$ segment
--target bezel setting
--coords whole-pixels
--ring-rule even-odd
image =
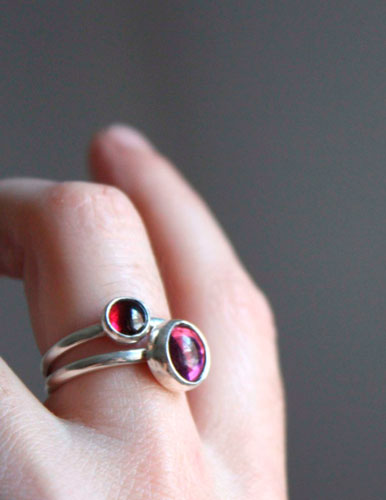
[[[103,312],[101,322],[104,332],[115,341],[124,344],[131,344],[136,343],[149,333],[151,327],[150,322],[150,316],[148,310],[142,302],[136,299],[129,297],[117,297],[110,301],[106,306]],[[137,333],[130,334],[124,333],[116,329],[113,325],[110,318],[111,309],[120,302],[127,302],[131,305],[133,309],[139,311],[143,318],[143,326],[139,329]]]
[[[206,378],[209,372],[210,366],[210,354],[209,347],[205,338],[201,331],[193,324],[184,320],[170,320],[162,323],[151,330],[147,347],[147,362],[153,374],[159,383],[171,391],[178,392],[191,390],[201,384]],[[205,359],[203,368],[196,380],[189,380],[181,375],[174,365],[170,352],[170,337],[173,331],[176,327],[184,327],[193,331],[199,338],[204,348]]]

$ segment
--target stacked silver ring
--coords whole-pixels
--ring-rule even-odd
[[[51,347],[42,358],[41,369],[46,381],[46,390],[50,393],[69,380],[84,374],[110,367],[146,362],[156,379],[166,388],[175,392],[191,390],[203,382],[207,376],[210,368],[210,351],[205,337],[195,325],[185,320],[166,320],[150,316],[149,312],[141,301],[128,297],[117,297],[110,301],[104,309],[100,323],[88,327],[74,332],[63,338]],[[119,345],[128,345],[132,348],[86,357],[53,370],[54,363],[66,352],[84,343],[103,336],[107,336]]]

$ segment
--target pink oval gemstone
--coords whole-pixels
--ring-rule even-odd
[[[145,321],[143,313],[135,302],[129,299],[122,299],[115,302],[111,307],[109,311],[108,318],[111,325],[117,332],[126,335],[134,335],[140,332],[144,325]]]
[[[185,379],[192,382],[198,380],[201,375],[205,365],[206,357],[204,345],[199,335],[189,327],[183,326],[176,326],[171,332],[169,340],[169,352],[171,360],[177,372]]]

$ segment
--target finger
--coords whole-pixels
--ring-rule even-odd
[[[56,341],[72,331],[97,322],[105,304],[114,296],[133,296],[143,300],[153,314],[160,317],[170,317],[161,281],[141,218],[126,196],[115,188],[79,182],[58,184],[45,181],[18,179],[0,182],[0,272],[24,278],[32,322],[39,346],[43,352]],[[149,428],[174,425],[174,432],[194,432],[185,397],[171,394],[156,383],[146,365],[112,368],[79,377],[65,384],[55,391],[47,402],[48,407],[62,417],[81,420],[89,425],[103,428],[108,432],[121,436],[122,429],[138,424],[138,429],[146,433]],[[106,339],[95,345],[82,345],[73,356],[77,358],[107,350],[114,350]]]
[[[57,418],[40,403],[10,368],[4,360],[0,357],[0,499],[44,499],[117,498],[124,489],[128,492],[144,490],[141,478],[141,466],[138,466],[138,458],[134,454],[128,455],[124,447],[118,447],[115,438],[111,447],[104,434],[98,438],[95,432],[82,425],[77,425]],[[123,462],[128,470],[136,470],[136,481],[128,481],[119,470]],[[125,481],[127,486],[123,488]]]
[[[0,358],[0,492],[1,498],[44,498],[41,494],[43,488],[48,493],[49,485],[42,480],[47,478],[47,468],[43,470],[43,458],[50,452],[58,424],[55,417],[35,398],[2,358]]]
[[[202,433],[223,447],[242,446],[245,457],[256,457],[256,442],[265,449],[269,446],[275,452],[264,456],[267,461],[277,462],[277,454],[283,452],[283,403],[272,315],[264,295],[259,291],[241,265],[228,241],[203,202],[169,163],[154,150],[147,142],[123,127],[114,127],[97,135],[91,145],[90,157],[93,176],[98,181],[118,186],[130,196],[145,221],[161,270],[173,316],[182,317],[197,323],[207,336],[212,350],[212,371],[207,381],[188,397]]]

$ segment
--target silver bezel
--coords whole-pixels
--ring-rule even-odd
[[[115,341],[124,344],[131,344],[136,343],[149,333],[150,329],[150,316],[148,311],[145,305],[140,301],[134,298],[130,297],[117,297],[110,301],[106,306],[103,312],[102,317],[101,323],[104,331],[107,335]],[[144,325],[138,333],[133,335],[126,335],[116,330],[111,324],[109,318],[109,314],[112,307],[115,303],[122,300],[129,300],[135,303],[140,308],[144,318]]]
[[[176,392],[187,391],[196,387],[202,383],[208,375],[210,368],[210,354],[209,347],[205,338],[201,331],[193,324],[184,320],[169,320],[153,328],[150,334],[147,349],[147,362],[153,374],[159,383],[171,391]],[[203,370],[199,379],[193,382],[187,380],[180,375],[175,368],[170,357],[169,348],[169,339],[172,329],[177,326],[187,326],[197,333],[202,341],[205,349],[205,365]]]

